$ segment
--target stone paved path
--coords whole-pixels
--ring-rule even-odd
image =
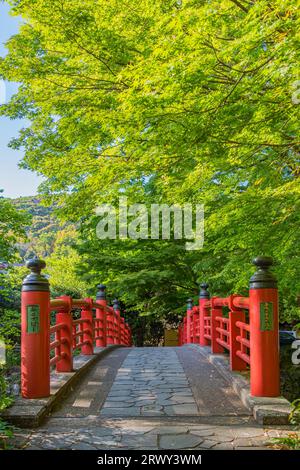
[[[123,416],[155,416],[198,415],[198,408],[192,393],[188,380],[174,348],[135,348],[128,355],[118,372],[103,408],[101,412],[102,416],[118,417]]]
[[[157,418],[131,419],[127,418],[121,419],[101,419],[97,416],[92,415],[84,418],[54,418],[37,430],[30,432],[25,430],[17,433],[14,443],[15,447],[32,450],[56,449],[63,450],[83,450],[112,449],[123,450],[134,449],[151,450],[174,449],[190,449],[203,450],[207,449],[240,450],[244,449],[251,450],[268,450],[267,445],[272,437],[277,437],[285,434],[289,431],[283,427],[279,429],[263,428],[254,423],[252,419],[246,419],[241,417],[222,420],[207,421],[202,419],[198,422],[180,418]]]
[[[17,433],[12,445],[16,448],[35,449],[121,449],[265,449],[270,438],[291,432],[290,428],[280,427],[276,429],[264,428],[256,424],[252,417],[226,382],[203,356],[190,348],[124,348],[115,350],[104,358],[89,371],[85,378],[63,402],[47,421],[38,430],[23,430]]]

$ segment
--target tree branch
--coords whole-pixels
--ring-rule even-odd
[[[246,13],[248,13],[248,9],[237,0],[231,0],[232,2],[233,3],[241,9]]]

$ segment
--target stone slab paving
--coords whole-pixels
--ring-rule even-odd
[[[196,403],[197,403],[200,415],[215,416],[240,416],[253,414],[245,406],[231,385],[209,361],[200,353],[198,348],[193,348],[185,347],[176,348],[176,352],[182,364],[189,381]]]
[[[102,406],[113,383],[115,377],[119,368],[131,349],[129,348],[121,348],[112,351],[91,368],[91,369],[66,398],[62,401],[60,405],[52,414],[52,416],[81,417],[85,415],[98,413]]]
[[[185,348],[165,348],[123,348],[115,351],[103,359],[90,370],[84,379],[40,428],[32,430],[28,429],[17,431],[14,439],[10,442],[11,448],[36,450],[51,449],[91,450],[100,449],[133,449],[152,450],[175,449],[215,450],[222,449],[268,449],[270,438],[284,435],[294,431],[292,427],[265,427],[258,425],[250,415],[246,413],[235,396],[213,371],[213,366],[202,362],[185,353]],[[209,387],[201,383],[208,380],[210,375]],[[201,388],[203,394],[197,395],[197,387]]]
[[[174,348],[134,348],[128,355],[119,370],[103,407],[101,411],[101,416],[117,417],[124,416],[128,417],[147,416],[157,416],[198,415],[199,411],[186,375],[181,364]]]
[[[173,418],[113,419],[102,419],[97,416],[90,416],[82,419],[74,418],[52,418],[48,423],[37,430],[31,432],[23,430],[17,435],[13,444],[15,448],[34,450],[43,450],[47,449],[56,450],[128,450],[132,449],[153,450],[178,449],[213,450],[237,450],[242,449],[255,450],[260,449],[269,450],[271,438],[281,436],[291,432],[290,428],[284,427],[276,428],[263,428],[257,425],[251,420],[246,420],[240,417],[221,425],[216,422],[205,422],[191,423],[188,419]]]

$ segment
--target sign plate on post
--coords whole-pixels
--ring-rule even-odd
[[[273,302],[261,302],[260,305],[260,330],[263,331],[272,331],[274,327],[273,308]]]
[[[39,333],[40,331],[40,306],[38,305],[27,305],[26,309],[27,315],[27,333]]]

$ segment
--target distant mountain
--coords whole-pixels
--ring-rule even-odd
[[[52,253],[55,239],[57,232],[63,229],[67,225],[62,223],[54,216],[54,207],[45,207],[37,196],[30,197],[21,197],[16,199],[12,199],[13,204],[20,210],[24,210],[31,214],[32,217],[31,224],[25,229],[28,237],[28,242],[19,244],[19,248],[22,259],[27,259],[35,255],[43,257],[49,256]]]

